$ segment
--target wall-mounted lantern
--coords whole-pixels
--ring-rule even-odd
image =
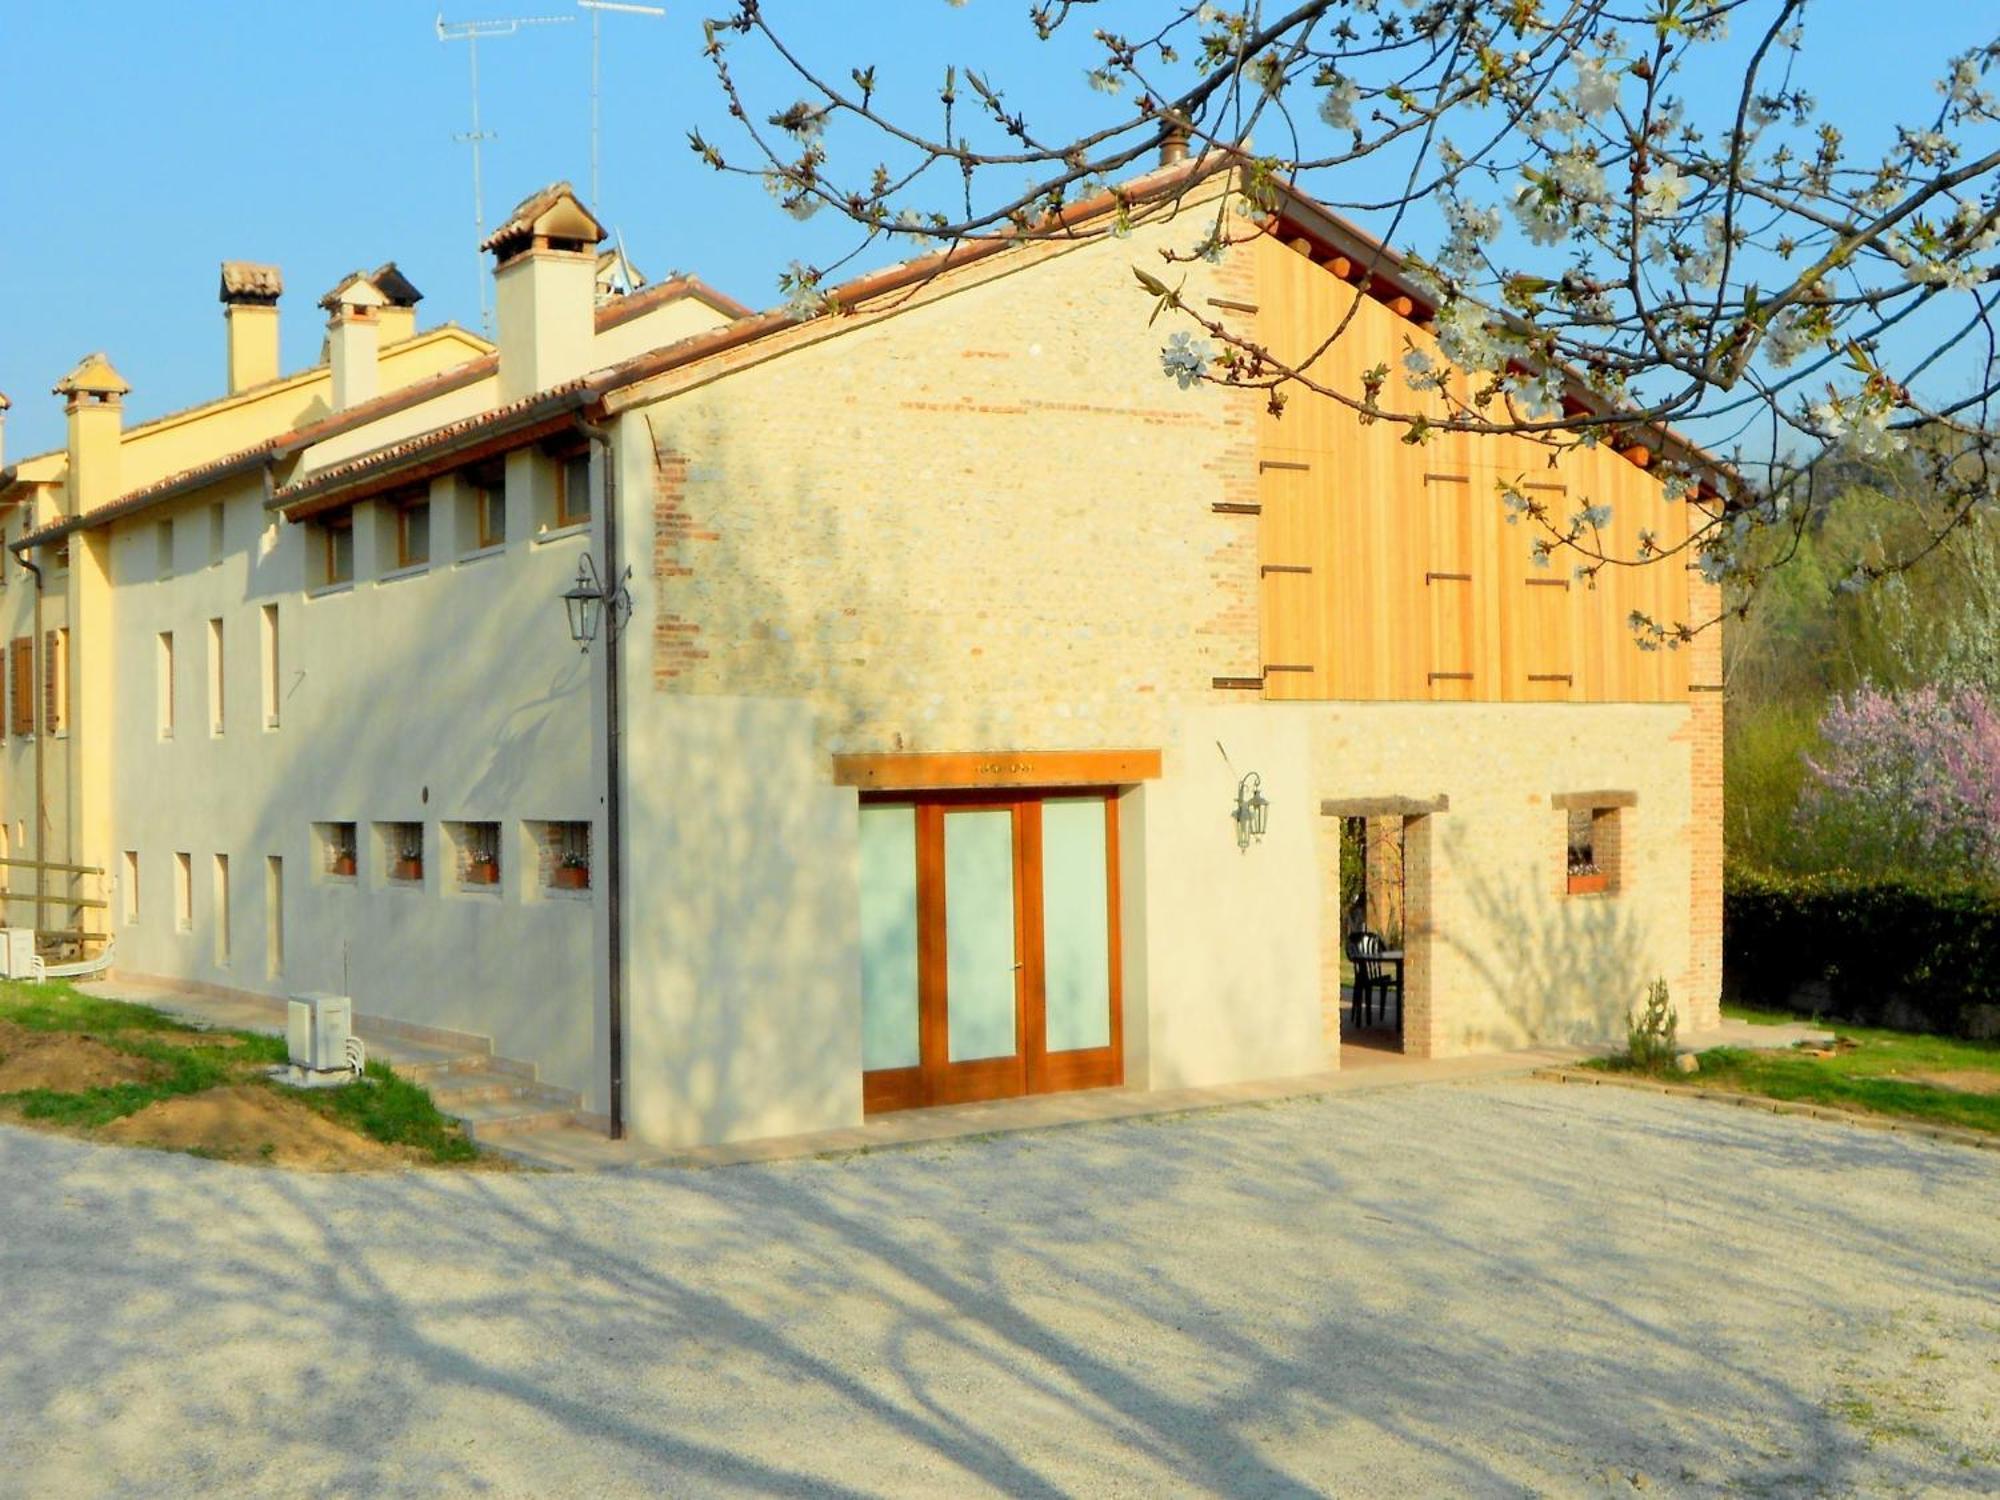
[[[1245,775],[1239,784],[1235,808],[1232,814],[1237,826],[1237,842],[1240,850],[1246,850],[1253,840],[1262,840],[1267,828],[1269,801],[1261,792],[1261,776],[1254,771]]]
[[[607,588],[601,582],[592,555],[586,551],[581,557],[573,585],[562,594],[572,639],[585,654],[598,636],[607,607],[611,614],[611,630],[618,628],[618,613],[621,608],[629,610],[630,597],[622,579],[616,588]],[[629,566],[625,577],[631,576]]]

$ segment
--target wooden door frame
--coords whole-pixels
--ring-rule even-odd
[[[863,1070],[863,1113],[968,1102],[1079,1088],[1115,1086],[1123,1082],[1122,927],[1116,787],[1060,787],[885,791],[863,794],[863,804],[912,805],[915,815],[918,972],[918,1064],[895,1069]],[[1012,818],[1015,965],[1015,1052],[1007,1057],[953,1063],[949,1059],[944,819],[953,809],[1007,809]],[[1051,1054],[1047,1052],[1041,804],[1048,799],[1100,798],[1105,806],[1108,996],[1111,1038],[1105,1047]]]

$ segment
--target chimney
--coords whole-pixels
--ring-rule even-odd
[[[64,515],[79,515],[111,501],[120,493],[121,399],[130,389],[102,352],[90,355],[52,389],[66,398],[68,478],[65,486]]]
[[[387,305],[380,310],[380,345],[385,348],[413,337],[416,331],[416,305],[424,296],[400,271],[392,260],[368,274],[368,279],[387,300]]]
[[[228,351],[228,390],[231,395],[280,378],[278,301],[283,289],[279,267],[243,261],[222,262],[220,300],[224,304]]]
[[[1159,166],[1165,167],[1185,162],[1189,152],[1189,138],[1185,127],[1171,126],[1161,136],[1159,150]]]
[[[381,313],[388,300],[362,272],[349,274],[320,300],[320,306],[329,313],[328,342],[332,384],[332,404],[335,411],[345,410],[377,395]]]
[[[481,246],[494,253],[499,355],[499,400],[508,403],[573,379],[592,369],[595,320],[596,247],[606,233],[566,182],[558,182],[525,200]]]

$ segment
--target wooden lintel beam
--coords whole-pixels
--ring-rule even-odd
[[[1621,808],[1637,806],[1638,794],[1633,790],[1591,790],[1589,791],[1553,793],[1550,799],[1552,807],[1564,810],[1593,810],[1616,807]]]
[[[1441,793],[1431,797],[1388,796],[1323,799],[1320,805],[1321,815],[1331,817],[1377,817],[1392,816],[1413,817],[1440,814],[1449,811],[1449,795]]]

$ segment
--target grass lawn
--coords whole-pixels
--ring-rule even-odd
[[[2000,1043],[1970,1041],[1826,1021],[1838,1039],[1832,1056],[1817,1056],[1795,1049],[1765,1051],[1730,1047],[1712,1048],[1700,1054],[1700,1072],[1685,1079],[1688,1084],[2000,1133]],[[1798,1015],[1729,1006],[1723,1011],[1728,1018],[1758,1024],[1795,1023]],[[1595,1063],[1617,1071],[1620,1058]]]
[[[479,1156],[456,1123],[438,1111],[426,1090],[373,1061],[364,1080],[341,1089],[302,1091],[275,1084],[266,1072],[287,1057],[284,1039],[255,1032],[199,1029],[151,1007],[85,996],[66,983],[31,984],[0,982],[0,1116],[112,1142],[160,1145],[212,1156],[281,1161],[296,1157],[317,1166],[382,1165],[397,1157],[429,1163],[463,1163]]]

